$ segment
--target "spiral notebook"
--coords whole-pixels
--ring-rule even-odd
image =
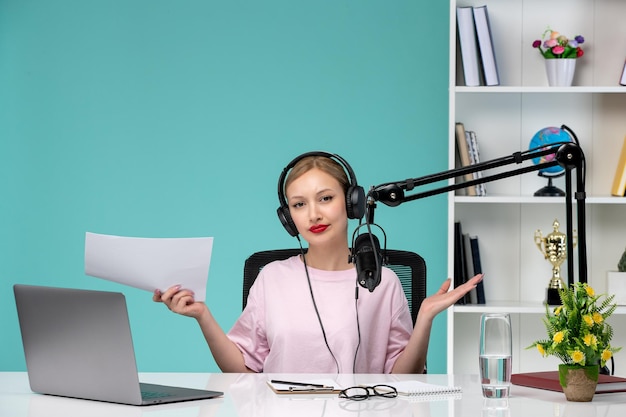
[[[415,380],[402,381],[386,382],[381,384],[392,386],[397,390],[399,395],[412,397],[419,396],[445,396],[449,395],[454,396],[460,396],[462,389],[458,386],[452,386],[433,384]]]

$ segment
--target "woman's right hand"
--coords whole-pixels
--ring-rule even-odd
[[[163,303],[172,311],[178,314],[199,319],[208,310],[206,306],[203,302],[195,302],[194,294],[191,290],[181,289],[181,285],[177,285],[170,288],[164,292],[161,292],[158,288],[153,295],[153,301]]]

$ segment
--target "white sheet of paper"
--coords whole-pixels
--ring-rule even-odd
[[[175,285],[179,285],[194,292],[196,301],[205,301],[206,291],[213,241],[213,237],[183,238],[149,238],[114,236],[87,232],[85,238],[85,274],[127,285],[152,292],[156,289],[164,291]]]

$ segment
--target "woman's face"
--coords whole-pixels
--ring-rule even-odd
[[[290,183],[286,190],[286,196],[291,216],[300,234],[309,244],[326,243],[338,239],[345,240],[347,231],[348,223],[345,201],[345,194],[339,181],[329,174],[317,168],[313,168]]]

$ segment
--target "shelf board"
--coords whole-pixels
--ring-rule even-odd
[[[594,94],[601,93],[626,93],[626,86],[584,86],[562,87],[534,86],[481,86],[477,87],[455,86],[455,93],[542,93],[575,93],[573,94],[588,93]]]
[[[491,204],[495,203],[512,204],[562,204],[566,201],[564,197],[545,197],[523,196],[515,196],[496,195],[492,196],[485,196],[481,197],[473,196],[454,196],[454,203],[481,204]],[[622,197],[608,196],[596,196],[586,198],[585,202],[587,205],[608,204],[626,204],[626,198]]]
[[[534,302],[506,301],[496,301],[481,305],[476,304],[464,305],[454,305],[452,308],[454,313],[499,313],[503,312],[514,313],[537,313],[541,314],[545,313],[545,307],[542,303]]]
[[[545,305],[541,303],[535,302],[505,301],[496,301],[481,305],[474,304],[468,305],[455,305],[451,307],[453,314],[468,313],[480,314],[485,313],[500,313],[504,312],[513,313],[536,314],[545,314]],[[618,306],[613,315],[626,315],[626,306]]]

